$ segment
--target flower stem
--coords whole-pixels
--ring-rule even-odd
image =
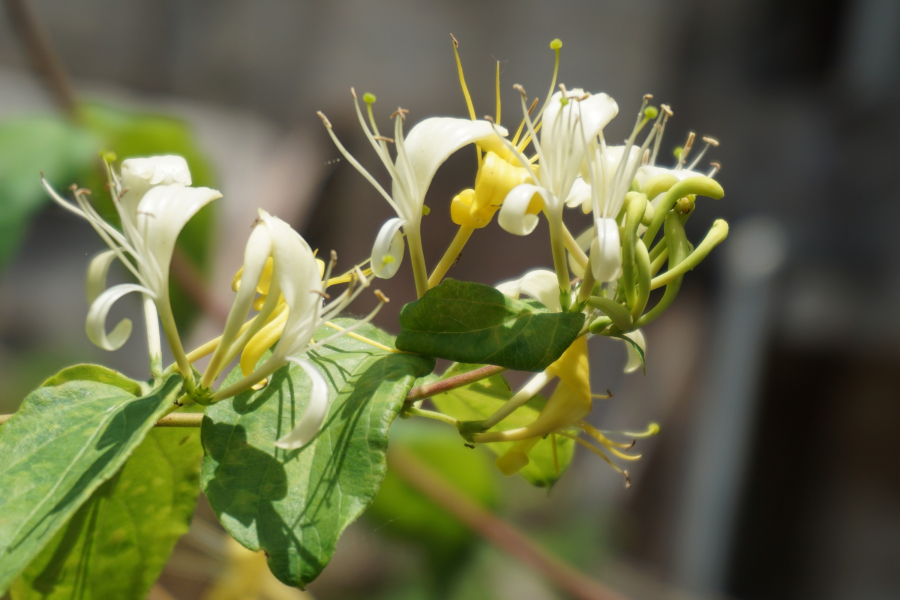
[[[452,390],[493,376],[507,370],[506,368],[492,365],[485,366],[456,376],[415,387],[411,389],[406,398],[405,402],[410,403]]]
[[[429,289],[434,287],[439,284],[448,271],[455,263],[459,256],[463,248],[474,231],[474,228],[463,225],[461,225],[453,240],[439,263],[435,268],[428,280],[428,285]]]
[[[454,418],[439,412],[428,410],[419,409],[414,407],[408,407],[405,411],[408,415],[423,417],[440,421],[454,426],[455,427],[458,425],[459,421]]]
[[[162,363],[161,344],[158,315],[153,299],[146,295],[143,295],[143,306],[146,326],[148,345],[148,350],[150,361],[150,373],[153,378],[158,378],[162,373]]]
[[[429,290],[428,281],[428,277],[422,244],[420,232],[416,226],[415,232],[412,227],[406,232],[406,238],[410,252],[410,258],[412,265],[418,299],[420,298]]]
[[[569,252],[576,263],[584,269],[588,269],[588,256],[579,246],[576,240],[567,227],[563,224],[564,243],[566,248]]]
[[[557,276],[559,285],[561,305],[564,311],[568,310],[571,303],[571,286],[566,254],[564,230],[564,226],[561,219],[548,214],[548,218],[550,225],[551,246],[552,250],[554,266]]]

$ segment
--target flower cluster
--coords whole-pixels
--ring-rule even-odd
[[[365,135],[392,177],[392,194],[388,194],[337,139],[326,116],[319,113],[338,149],[396,210],[399,217],[387,221],[376,238],[371,257],[374,275],[387,278],[396,274],[404,253],[403,233],[409,246],[419,297],[438,285],[474,231],[488,225],[497,212],[500,227],[513,235],[528,236],[538,227],[542,213],[549,227],[554,270],[537,269],[497,288],[510,297],[531,296],[553,312],[583,312],[589,327],[554,364],[534,377],[494,415],[483,421],[458,424],[464,437],[474,443],[516,442],[497,462],[503,472],[511,475],[528,463],[527,453],[543,436],[560,435],[576,438],[614,466],[607,453],[626,459],[636,458],[621,451],[631,445],[614,442],[583,420],[592,407],[587,338],[596,335],[625,340],[629,356],[625,369],[628,373],[642,368],[646,344],[641,328],[659,317],[671,304],[679,290],[684,273],[694,268],[728,233],[727,223],[717,220],[702,243],[694,248],[685,237],[684,224],[692,212],[697,195],[720,199],[725,193],[714,178],[720,167],[714,162],[705,174],[697,170],[708,149],[719,144],[714,138],[704,137],[706,146],[692,158],[695,134],[675,154],[678,162],[670,168],[657,165],[664,129],[673,112],[667,105],[650,106],[651,94],[644,97],[632,132],[622,145],[608,145],[602,131],[618,115],[618,105],[609,95],[557,84],[561,41],[552,41],[556,62],[548,95],[536,116],[537,98],[530,102],[523,87],[516,85],[523,117],[512,139],[500,124],[501,108],[498,64],[496,116],[477,120],[454,37],[454,51],[470,119],[427,118],[415,125],[404,139],[403,126],[408,110],[394,111],[394,138],[380,136],[373,112],[374,94],[364,94],[368,123],[357,101],[356,111]],[[450,201],[449,215],[460,231],[429,277],[421,247],[421,220],[426,189],[438,167],[450,154],[470,142],[477,146],[478,169],[473,187],[463,190]],[[501,431],[494,428],[554,379],[560,380],[538,419],[526,427]],[[566,206],[593,215],[593,226],[576,238],[563,221]],[[666,287],[662,297],[647,311],[653,289]],[[587,434],[598,447],[575,436],[579,431]],[[387,147],[392,142],[397,150],[393,159]],[[630,437],[655,433],[655,424],[645,432]],[[661,228],[665,235],[653,245]],[[656,275],[667,262],[668,270]]]
[[[318,113],[337,148],[396,212],[378,231],[366,271],[359,266],[333,279],[334,255],[327,265],[288,224],[262,210],[247,243],[243,263],[234,280],[235,297],[221,336],[187,354],[183,348],[169,299],[169,269],[179,232],[197,211],[222,195],[214,189],[192,187],[187,162],[176,156],[126,159],[116,173],[111,156],[106,161],[112,196],[121,227],[106,222],[90,204],[87,190],[75,189],[73,204],[44,183],[51,196],[62,206],[87,220],[110,248],[93,259],[88,272],[87,336],[102,349],[117,350],[131,334],[132,322],[124,320],[107,333],[105,321],[111,307],[121,296],[134,291],[143,295],[153,376],[181,372],[186,398],[207,405],[261,386],[289,361],[300,365],[311,381],[311,398],[297,428],[273,443],[284,448],[301,448],[315,438],[329,411],[328,387],[320,371],[303,356],[372,319],[378,309],[345,330],[330,322],[370,285],[369,275],[387,279],[398,273],[408,245],[418,298],[438,286],[472,234],[490,224],[497,213],[499,227],[516,236],[529,236],[546,217],[553,269],[537,269],[496,288],[510,298],[532,297],[551,313],[575,313],[584,321],[584,328],[558,359],[533,377],[495,413],[483,421],[455,422],[469,443],[513,442],[496,463],[505,474],[514,474],[528,464],[530,450],[545,436],[573,438],[628,476],[610,457],[633,461],[637,456],[625,453],[633,443],[615,441],[585,421],[594,399],[589,378],[588,338],[598,335],[625,341],[629,356],[626,373],[642,368],[647,344],[640,329],[660,316],[674,301],[684,276],[728,235],[727,223],[716,220],[705,239],[694,248],[685,235],[684,224],[694,210],[697,195],[719,199],[725,194],[714,178],[720,167],[714,162],[705,174],[697,170],[708,149],[719,144],[711,137],[693,158],[694,134],[675,152],[676,162],[671,168],[656,165],[671,108],[650,106],[651,95],[643,98],[631,135],[620,145],[608,145],[603,131],[620,109],[611,96],[557,83],[561,41],[550,44],[557,57],[549,92],[537,114],[538,98],[530,101],[523,87],[514,85],[523,117],[514,135],[500,125],[499,70],[496,115],[477,120],[454,38],[454,50],[470,118],[430,117],[403,131],[409,110],[394,110],[392,138],[381,134],[374,111],[375,95],[363,94],[364,111],[353,89],[354,106],[362,131],[391,178],[390,192],[345,149],[324,113]],[[429,212],[423,201],[436,171],[452,154],[471,143],[477,147],[478,169],[473,186],[458,193],[445,207],[460,231],[429,276],[422,246],[422,217]],[[536,420],[525,426],[511,429],[497,426],[553,381],[557,384]],[[565,223],[566,208],[592,214],[592,227],[575,237]],[[106,289],[107,271],[117,259],[136,280]],[[239,357],[241,378],[230,385],[213,387],[225,367]],[[159,327],[161,323],[176,363],[163,371]],[[327,287],[346,283],[342,292],[331,299]],[[201,374],[192,365],[207,355],[210,359]],[[325,324],[338,331],[315,340]],[[632,437],[654,434],[653,424],[643,433],[620,432]],[[651,292],[664,289],[651,306]]]

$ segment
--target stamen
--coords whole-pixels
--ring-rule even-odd
[[[463,69],[458,51],[459,43],[451,32],[451,38],[453,43],[454,53],[457,65],[460,83],[471,119],[476,120],[476,115],[470,94],[467,87],[465,80]]]
[[[409,113],[409,109],[403,109],[402,107],[398,107],[398,109],[390,115],[391,120],[392,119],[398,115],[405,121],[405,115]]]
[[[592,394],[591,396],[592,398],[601,399],[610,399],[614,397],[614,395],[607,387],[606,392],[606,394]]]
[[[706,144],[699,154],[688,167],[688,170],[692,170],[698,165],[700,161],[711,146],[718,147],[719,143],[715,138],[704,136],[702,139]]]
[[[655,164],[658,154],[667,120],[675,114],[667,104],[661,104],[660,107],[663,113],[663,117],[661,123],[658,122],[656,126],[657,130],[656,139],[649,163],[651,166]]]
[[[678,165],[677,165],[675,170],[682,170],[684,165],[691,150],[696,136],[694,132],[689,132],[687,140],[684,146],[680,156]]]
[[[394,139],[379,135],[376,135],[372,137],[374,138],[374,139],[390,143],[394,143]]]
[[[496,106],[496,123],[499,124],[501,119],[501,107],[500,84],[500,61],[497,61],[496,66],[496,82],[495,86]]]
[[[710,164],[712,168],[711,169],[707,174],[707,177],[713,178],[721,169],[721,164],[716,162],[711,162]]]
[[[389,303],[390,299],[383,294],[380,289],[376,289],[375,291],[374,289],[374,294],[381,302],[385,303]]]
[[[630,479],[627,471],[620,468],[612,462],[610,458],[605,455],[602,451],[584,440],[566,432],[559,432],[559,434],[571,439],[589,449],[600,457],[616,471],[624,476],[626,489],[630,487]]]
[[[511,142],[514,146],[517,145],[519,138],[522,132],[525,125],[525,119],[523,118],[516,132],[516,133]],[[531,106],[528,110],[529,116],[535,108],[538,102],[538,98],[535,98]]]

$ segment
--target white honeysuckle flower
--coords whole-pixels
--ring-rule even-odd
[[[503,204],[498,221],[505,230],[516,235],[526,235],[533,231],[536,221],[536,216],[525,211],[531,198],[538,193],[543,200],[545,210],[550,220],[561,222],[563,205],[570,198],[585,157],[586,143],[600,135],[601,131],[618,112],[618,108],[614,100],[606,94],[587,95],[580,87],[567,92],[558,92],[552,95],[543,114],[540,138],[535,135],[535,128],[528,114],[524,93],[522,97],[523,112],[539,161],[534,185],[522,184],[511,190]],[[526,169],[531,169],[531,161],[524,156],[511,144],[504,140],[505,145]],[[576,193],[583,190],[580,183]]]
[[[383,226],[376,241],[371,264],[375,275],[387,279],[396,273],[402,253],[395,246],[403,240],[397,236],[401,227],[413,252],[421,253],[420,227],[426,193],[437,170],[452,154],[464,146],[499,134],[506,135],[506,129],[493,127],[490,122],[448,117],[436,117],[425,119],[414,126],[406,137],[403,132],[404,110],[400,108],[394,115],[394,139],[381,136],[371,115],[371,104],[375,101],[372,95],[366,94],[364,98],[370,111],[371,129],[363,115],[358,102],[354,102],[359,121],[367,138],[392,179],[391,194],[387,192],[375,179],[343,146],[333,131],[331,124],[323,114],[319,114],[337,148],[348,161],[366,178],[394,209],[401,224],[390,221]],[[387,145],[389,141],[396,145],[396,157],[392,158]],[[387,255],[395,262],[381,263]]]
[[[188,187],[190,174],[183,157],[163,156],[123,161],[124,178],[120,178],[109,166],[110,181],[114,204],[120,216],[121,232],[102,219],[90,203],[84,190],[76,190],[74,204],[64,199],[44,181],[44,187],[58,204],[88,221],[111,249],[94,258],[88,270],[87,291],[92,304],[86,323],[87,336],[95,343],[106,350],[116,350],[126,341],[131,330],[131,322],[126,320],[116,325],[111,334],[106,334],[105,321],[113,302],[127,293],[140,292],[155,303],[174,354],[181,368],[188,367],[175,324],[169,297],[169,269],[177,238],[184,226],[202,207],[221,196],[217,189]],[[123,284],[102,292],[114,256],[137,278],[138,284]],[[158,345],[158,326],[152,304],[144,302],[151,344],[151,362],[160,360]]]
[[[595,236],[591,242],[590,253],[590,264],[595,280],[599,282],[606,282],[615,281],[622,276],[622,266],[621,245],[618,224],[614,218],[601,217],[595,220]]]
[[[534,269],[518,279],[501,283],[496,286],[497,290],[510,298],[517,299],[522,295],[528,296],[542,303],[551,312],[561,312],[561,308],[557,275],[554,271],[545,269]]]
[[[300,365],[311,379],[311,394],[308,405],[295,428],[275,443],[281,448],[299,448],[307,444],[316,434],[324,421],[329,405],[325,380],[317,368],[302,356],[358,328],[373,318],[385,300],[366,317],[352,326],[319,340],[314,340],[315,333],[348,306],[370,283],[358,267],[347,288],[327,304],[325,290],[332,266],[323,271],[306,241],[284,221],[259,209],[260,220],[248,241],[239,287],[219,346],[211,359],[201,385],[207,388],[218,375],[220,370],[241,352],[252,357],[251,365],[244,370],[245,377],[236,383],[215,392],[210,398],[213,402],[236,395],[263,381],[290,361]],[[271,278],[265,283],[265,301],[253,322],[240,334],[240,328],[247,318],[270,257],[271,261]],[[255,363],[270,347],[271,355],[259,365]],[[246,368],[243,358],[240,367]]]
[[[627,353],[627,362],[624,369],[624,373],[630,373],[642,368],[644,362],[639,354],[629,342],[622,342],[626,345]],[[639,346],[646,356],[646,341],[644,336],[640,329],[632,331],[622,335],[632,340]]]
[[[591,185],[585,181],[583,177],[576,178],[565,202],[566,206],[570,208],[581,207],[586,215],[591,209]]]

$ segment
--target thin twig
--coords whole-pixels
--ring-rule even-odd
[[[506,368],[492,365],[488,365],[466,373],[431,383],[412,388],[407,396],[405,402],[410,403],[452,390],[493,376],[507,370]]]
[[[49,36],[27,0],[5,0],[6,11],[13,26],[13,31],[17,33],[34,68],[43,78],[52,93],[57,104],[67,117],[74,120],[76,113],[75,95],[70,81],[60,61],[51,44]]]
[[[200,427],[204,413],[173,413],[163,417],[154,425],[158,427]],[[13,415],[11,414],[0,414],[0,425],[6,423]]]
[[[422,463],[399,443],[393,442],[388,456],[389,466],[399,475],[420,492],[474,531],[527,566],[537,571],[562,591],[579,600],[625,600],[622,596],[555,557],[518,529],[483,508],[461,493],[433,470]]]

